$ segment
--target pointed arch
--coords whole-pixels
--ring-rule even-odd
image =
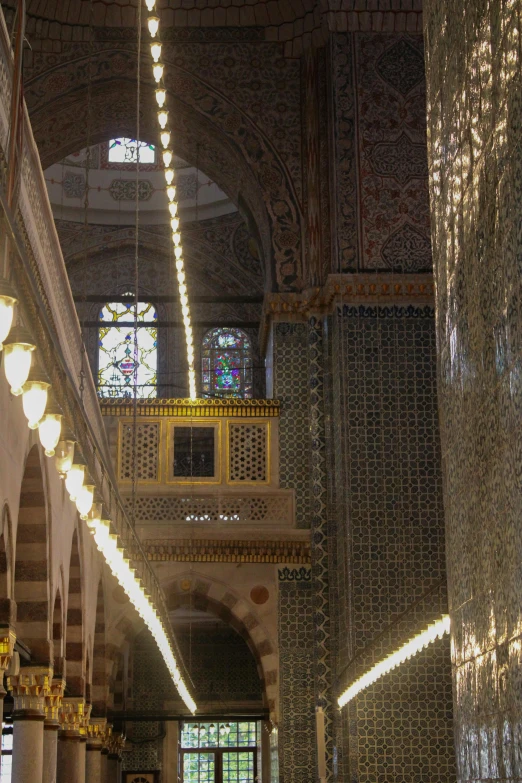
[[[84,647],[83,600],[81,562],[78,541],[78,531],[75,529],[72,540],[69,575],[66,632],[66,670],[67,690],[71,696],[85,696]]]
[[[54,676],[59,677],[64,675],[64,637],[63,604],[59,587],[55,596],[52,617],[53,661],[54,659]]]
[[[21,486],[16,542],[14,574],[14,597],[17,607],[17,615],[16,630],[18,639],[28,646],[31,652],[32,662],[48,665],[54,658],[49,628],[49,606],[48,531],[44,484],[39,447],[35,444],[28,454]]]
[[[92,715],[98,717],[104,717],[106,714],[108,698],[109,682],[109,673],[112,662],[107,659],[106,626],[105,623],[105,605],[103,583],[101,578],[98,587],[92,665]]]

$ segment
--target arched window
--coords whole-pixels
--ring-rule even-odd
[[[100,323],[98,345],[98,392],[101,397],[130,397],[134,396],[135,370],[135,332],[134,325],[135,303],[120,302],[107,303],[102,309],[99,317]],[[155,397],[157,393],[157,314],[156,309],[151,303],[139,302],[137,315],[138,325],[136,330],[138,351],[137,362],[137,397],[142,398]]]
[[[135,164],[138,159],[138,148],[139,152],[140,163],[147,164],[153,164],[156,162],[155,147],[147,143],[124,137],[115,139],[111,139],[109,143],[108,159],[109,163]]]
[[[248,337],[242,330],[234,328],[215,328],[206,333],[202,343],[202,390],[204,395],[216,397],[229,397],[250,398],[252,394],[252,357],[251,344]]]

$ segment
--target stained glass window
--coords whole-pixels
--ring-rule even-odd
[[[136,163],[138,156],[138,148],[139,150],[139,157],[140,163],[147,164],[155,164],[155,146],[133,139],[122,137],[123,138],[111,139],[109,143],[109,152],[108,157],[110,163]]]
[[[250,398],[252,394],[252,357],[251,344],[248,337],[242,330],[234,328],[215,328],[206,333],[202,345],[202,369],[203,395],[214,397],[229,397]]]
[[[137,369],[135,363],[135,333],[134,324],[135,304],[130,303],[108,303],[101,309],[98,345],[98,392],[101,397],[134,397],[135,373],[136,375],[137,396],[141,398],[155,397],[157,393],[157,311],[151,303],[139,302],[137,320],[148,324],[137,327],[137,344],[138,348]]]

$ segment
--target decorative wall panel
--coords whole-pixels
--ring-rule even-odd
[[[301,783],[314,780],[316,765],[315,738],[313,628],[313,593],[309,570],[284,569],[279,571],[279,617],[280,697],[281,713],[279,731],[279,783]]]
[[[361,230],[361,265],[367,269],[392,269],[403,272],[419,272],[431,269],[431,256],[426,137],[426,121],[425,82],[422,37],[417,35],[354,34],[357,92],[359,197]]]
[[[331,379],[333,400],[332,435],[334,454],[336,497],[332,497],[338,518],[335,601],[338,607],[337,639],[339,688],[345,688],[350,667],[350,681],[446,611],[444,528],[437,409],[434,313],[432,308],[346,306],[338,308],[332,322]],[[455,775],[451,717],[451,683],[447,644],[443,642],[429,648],[399,673],[357,697],[342,712],[344,736],[339,738],[338,753],[344,780],[387,783],[398,776],[409,783],[419,780],[451,781]]]
[[[279,465],[280,487],[295,489],[295,511],[297,527],[310,527],[309,506],[310,491],[309,484],[310,451],[308,381],[305,369],[308,355],[307,326],[301,323],[278,323],[274,325],[273,360],[274,397],[280,400],[281,408],[279,438],[280,446]]]
[[[521,693],[522,591],[520,553],[522,549],[521,425],[522,309],[521,266],[522,184],[522,68],[520,28],[522,2],[503,3],[493,0],[476,3],[428,0],[424,5],[428,96],[428,115],[432,221],[436,286],[438,363],[450,607],[452,634],[457,779],[461,781],[522,780],[522,704]]]
[[[159,473],[160,423],[138,423],[136,427],[136,436],[134,440],[134,429],[132,425],[123,425],[120,429],[120,456],[119,477],[121,481],[132,481],[134,470],[139,481],[159,481]],[[136,455],[134,461],[133,457],[134,446]]]
[[[266,483],[269,478],[268,468],[268,428],[266,424],[250,424],[229,424],[229,446],[228,450],[229,460],[229,481],[236,483]]]
[[[289,494],[277,493],[270,493],[259,495],[221,495],[214,496],[204,495],[198,496],[191,492],[188,496],[172,495],[153,496],[145,495],[136,498],[136,519],[145,522],[153,522],[179,524],[192,523],[221,524],[225,526],[261,524],[284,527],[291,527],[293,520],[293,507],[292,498]]]

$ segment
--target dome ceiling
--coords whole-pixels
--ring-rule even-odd
[[[112,160],[116,155],[116,150],[110,148],[110,141],[90,147],[88,167],[89,197],[89,223],[120,225],[134,224],[136,203],[136,164]],[[180,209],[179,213],[182,221],[204,220],[235,212],[237,207],[214,182],[202,172],[176,156],[173,163],[176,173],[175,181]],[[44,173],[53,212],[57,219],[85,222],[85,195],[87,176],[87,150],[85,149],[47,168]],[[141,221],[146,224],[165,224],[168,218],[163,165],[156,162],[154,148],[146,147],[142,155],[150,162],[140,164],[138,187]]]

